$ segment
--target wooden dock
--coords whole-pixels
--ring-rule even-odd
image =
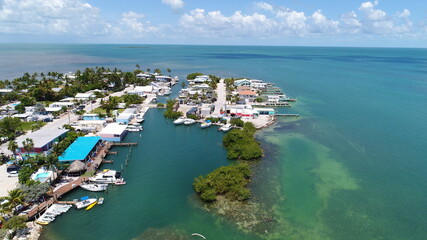
[[[121,143],[117,143],[115,142],[111,144],[114,146],[131,146],[138,145],[138,142]]]
[[[291,117],[300,117],[300,115],[298,114],[275,114],[275,116]]]

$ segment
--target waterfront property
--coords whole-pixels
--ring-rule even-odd
[[[120,113],[116,119],[116,122],[120,123],[127,124],[133,119],[135,114],[137,110],[136,108],[127,108],[121,113]]]
[[[275,110],[272,108],[254,108],[255,111],[260,115],[273,115],[275,114]]]
[[[96,153],[97,149],[101,142],[101,138],[97,136],[93,136],[91,137],[80,137],[75,140],[65,151],[62,155],[58,157],[58,160],[62,163],[70,163],[77,160],[80,161],[86,161],[90,159],[94,153]]]
[[[110,123],[99,133],[99,137],[100,136],[102,140],[109,141],[113,141],[115,142],[120,141],[126,136],[127,132],[126,127],[127,129],[127,125],[125,125],[117,123]]]
[[[18,137],[16,141],[18,145],[18,152],[22,154],[27,154],[27,150],[23,148],[25,147],[23,143],[27,138],[32,139],[34,145],[33,149],[29,151],[29,154],[38,154],[40,153],[49,154],[54,144],[65,138],[66,133],[70,130],[64,129],[51,129],[48,131],[41,129],[31,133],[27,135]]]

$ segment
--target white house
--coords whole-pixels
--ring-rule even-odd
[[[241,86],[246,86],[250,87],[251,83],[251,81],[247,79],[239,79],[241,80],[236,80],[235,79],[234,84],[236,87]]]
[[[96,99],[96,95],[92,93],[79,93],[75,95],[75,99],[80,100],[87,101],[91,100]]]

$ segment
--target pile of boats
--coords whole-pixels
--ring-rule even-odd
[[[173,123],[176,125],[180,125],[182,124],[187,125],[191,125],[196,122],[196,120],[189,118],[181,117],[173,121]],[[221,131],[226,132],[233,128],[231,124],[224,124],[226,125],[221,125],[219,129],[217,130]],[[213,123],[209,120],[205,120],[205,121],[201,123],[200,127],[203,128],[207,128],[211,126],[212,124]]]
[[[67,212],[72,206],[73,205],[65,204],[53,204],[35,221],[35,222],[41,225],[47,225],[51,222],[55,220],[55,218],[63,213]]]
[[[141,123],[135,123],[128,125],[126,128],[127,131],[142,131],[143,129],[143,127],[139,124]]]
[[[196,121],[196,120],[189,118],[179,117],[181,118],[176,119],[173,123],[176,125],[180,125],[182,124],[187,125],[191,125],[195,123]]]
[[[108,186],[108,184],[121,185],[125,185],[126,183],[122,177],[121,178],[121,173],[117,171],[109,169],[105,169],[94,176],[93,177],[89,177],[88,182],[84,182],[79,186],[84,189],[89,191],[98,192],[107,190]]]

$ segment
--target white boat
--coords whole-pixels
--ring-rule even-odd
[[[135,125],[128,125],[126,128],[127,131],[135,132],[144,130],[143,129],[142,126],[138,125],[139,126]]]
[[[96,198],[92,198],[84,197],[82,201],[77,202],[76,205],[77,209],[79,209],[87,207],[92,204],[96,202],[97,200]]]
[[[186,119],[186,118],[181,117],[177,119],[173,122],[175,125],[179,125],[184,123]]]
[[[108,185],[109,184],[91,183],[84,183],[80,185],[80,187],[86,190],[91,191],[105,191],[107,189]]]
[[[222,126],[219,128],[220,131],[227,132],[232,128],[231,124],[226,124]]]
[[[163,94],[166,95],[170,95],[171,94],[171,90],[168,88],[169,89],[164,89]]]
[[[201,124],[201,128],[207,128],[211,126],[213,124],[210,122],[204,122]]]
[[[136,122],[138,123],[142,123],[145,119],[142,117],[144,116],[138,115],[136,117]]]
[[[97,202],[98,205],[102,205],[104,201],[104,198],[102,197],[101,196],[98,200],[98,204]]]
[[[194,119],[189,119],[191,118],[187,119],[184,121],[184,125],[190,125],[196,122]]]
[[[112,170],[106,169],[101,172],[97,173],[94,177],[90,177],[89,180],[89,181],[97,183],[111,183],[111,184],[119,181],[123,181],[123,178],[122,180],[120,172],[113,170]]]

